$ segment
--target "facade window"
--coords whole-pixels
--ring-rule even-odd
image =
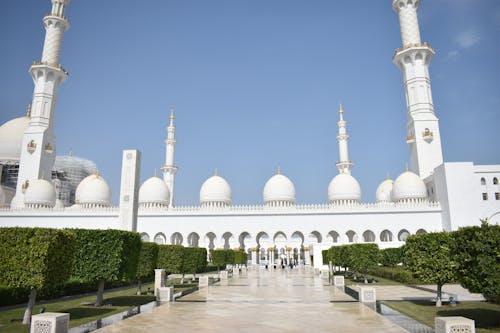
[[[486,185],[486,181],[485,178],[481,178],[481,185]]]
[[[482,197],[484,201],[488,200],[488,193],[482,193]]]
[[[496,185],[498,185],[498,179],[495,177],[493,180],[493,184]]]
[[[498,192],[496,192],[495,195],[495,200],[500,200],[500,193]]]

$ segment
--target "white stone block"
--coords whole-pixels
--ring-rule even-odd
[[[238,267],[233,267],[233,278],[239,278],[239,272],[240,274],[239,269]]]
[[[165,287],[165,278],[166,274],[164,269],[155,269],[155,276],[154,291],[154,295],[157,296],[157,290],[160,288]]]
[[[209,285],[209,276],[207,275],[203,276],[200,276],[199,279],[199,285],[200,289],[202,287],[208,287]]]
[[[173,300],[174,291],[174,287],[172,286],[168,287],[162,287],[158,288],[157,297],[157,301],[164,302],[172,302]]]
[[[451,317],[435,317],[435,333],[475,333],[475,321],[464,317],[456,316]]]
[[[360,287],[359,290],[359,301],[365,303],[375,303],[376,301],[376,292],[375,288],[371,287]]]
[[[64,333],[68,332],[69,328],[69,324],[70,316],[68,313],[59,313],[48,312],[32,316],[31,321],[30,333]]]
[[[320,272],[320,276],[324,279],[328,279],[329,275],[329,269],[321,269]]]
[[[334,286],[340,287],[344,287],[345,285],[345,283],[344,276],[340,275],[335,275],[333,281]]]
[[[228,271],[226,270],[222,270],[224,271],[220,271],[220,279],[223,280],[228,280]]]

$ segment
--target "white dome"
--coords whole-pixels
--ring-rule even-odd
[[[29,117],[25,116],[16,118],[9,121],[0,126],[0,159],[5,160],[19,160],[21,153],[23,137],[25,131],[29,125]]]
[[[153,176],[145,181],[140,188],[139,193],[139,203],[142,204],[164,205],[168,205],[170,200],[170,193],[168,188],[165,182],[157,176]]]
[[[230,186],[226,180],[218,175],[214,175],[206,180],[201,187],[200,192],[200,202],[202,205],[208,203],[222,203],[227,205],[231,205],[231,200],[232,194]]]
[[[384,180],[378,187],[376,191],[376,201],[379,202],[390,202],[391,200],[391,192],[393,188],[394,181],[393,180],[388,178],[389,179]]]
[[[394,182],[391,196],[393,201],[397,202],[398,201],[410,199],[418,199],[420,200],[427,199],[427,192],[426,187],[424,183],[420,177],[416,174],[410,171],[406,171],[399,176],[398,176]]]
[[[76,190],[75,197],[75,202],[85,207],[94,206],[111,206],[111,191],[106,181],[101,177],[97,174],[93,174],[88,176],[81,181]]]
[[[37,206],[54,207],[56,200],[56,194],[54,185],[50,182],[43,179],[39,179],[32,182],[29,185],[25,193],[24,200],[24,204],[27,206]]]
[[[263,195],[264,203],[279,202],[284,202],[295,203],[296,197],[296,193],[294,185],[290,179],[282,174],[278,173],[269,179],[266,183],[263,190]]]
[[[1,207],[6,204],[5,203],[6,197],[5,192],[1,186],[0,187],[0,207]]]
[[[351,175],[347,173],[340,173],[332,179],[328,187],[328,197],[330,202],[339,201],[361,201],[361,189],[359,184],[357,180]]]

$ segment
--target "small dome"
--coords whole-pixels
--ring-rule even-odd
[[[29,117],[24,116],[22,117],[16,118],[9,121],[0,126],[0,159],[5,160],[19,160],[20,158],[24,133],[29,125]]]
[[[75,202],[79,204],[84,208],[93,207],[105,207],[111,205],[111,191],[106,181],[102,177],[95,173],[83,179],[78,186],[76,190],[75,198]]]
[[[140,188],[139,193],[139,203],[145,205],[153,205],[168,206],[170,199],[170,192],[167,186],[163,180],[156,176],[153,176],[144,182]]]
[[[223,178],[217,175],[214,175],[206,180],[201,187],[200,192],[200,204],[205,205],[203,204],[217,203],[227,205],[231,205],[231,201],[232,193],[231,188],[227,181]]]
[[[332,179],[328,187],[328,197],[330,202],[341,201],[355,201],[359,202],[361,199],[361,189],[359,184],[357,180],[351,175],[347,173],[340,173]]]
[[[59,209],[64,209],[64,204],[62,200],[58,199],[57,198],[55,204],[54,208]]]
[[[389,179],[384,180],[378,187],[376,191],[376,201],[379,202],[390,202],[391,200],[391,192],[393,188],[394,181],[392,179],[388,178]]]
[[[24,203],[26,206],[35,208],[40,207],[54,207],[56,202],[56,194],[54,185],[50,182],[43,179],[39,179],[32,182],[28,187],[25,193],[24,199]]]
[[[266,183],[263,190],[263,195],[264,203],[267,204],[274,202],[284,202],[288,203],[295,204],[296,198],[296,193],[294,185],[290,179],[282,174],[278,173],[270,178]]]
[[[412,199],[423,200],[427,199],[427,192],[426,187],[424,183],[420,177],[416,174],[410,171],[406,171],[399,175],[394,182],[392,191],[391,196],[393,201],[397,202],[399,201]]]

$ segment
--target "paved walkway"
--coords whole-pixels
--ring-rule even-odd
[[[162,332],[251,332],[267,333],[282,332],[342,332],[401,333],[408,332],[331,286],[314,275],[312,270],[301,269],[268,271],[262,270],[251,270],[239,278],[232,278],[227,283],[217,284],[188,295],[173,303],[168,303],[152,310],[96,331],[101,333],[110,332],[145,332],[149,333]]]

